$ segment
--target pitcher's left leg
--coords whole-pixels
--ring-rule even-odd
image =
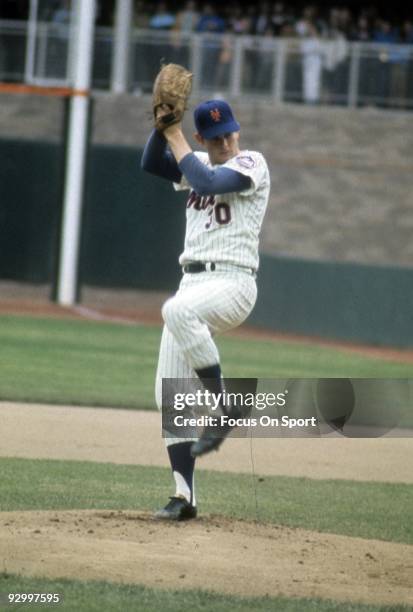
[[[205,387],[215,395],[223,391],[220,361],[218,350],[211,333],[219,333],[236,327],[246,319],[255,304],[256,294],[256,284],[252,276],[242,273],[234,275],[222,275],[214,277],[212,272],[208,281],[183,283],[176,295],[165,303],[162,312],[165,323],[181,349],[188,363],[195,371]],[[229,431],[228,427],[219,427],[208,426],[203,432],[202,436],[192,447],[192,456],[199,456],[218,448]],[[226,407],[222,401],[221,406],[222,412],[226,414]]]

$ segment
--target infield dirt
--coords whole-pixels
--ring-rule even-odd
[[[128,583],[137,583],[160,588],[198,588],[239,596],[275,596],[314,597],[375,603],[408,603],[412,601],[413,546],[333,535],[227,519],[220,516],[208,516],[189,523],[169,524],[160,523],[143,513],[123,511],[44,511],[40,512],[5,512],[0,515],[0,549],[6,553],[8,571],[31,576],[46,576],[51,578],[94,579]]]
[[[411,603],[413,599],[413,546],[288,528],[270,524],[233,520],[217,515],[203,515],[196,521],[174,525],[157,522],[149,514],[126,509],[122,511],[47,511],[1,512],[0,517],[0,546],[9,572],[31,576],[64,577],[76,579],[95,579],[127,583],[137,583],[160,588],[200,588],[231,595],[315,597],[380,604]],[[167,465],[164,443],[160,436],[158,414],[138,411],[12,404],[2,401],[0,408],[3,436],[1,456],[77,459],[151,465]],[[321,439],[253,440],[256,474],[276,474],[322,478],[341,478],[412,483],[413,475],[406,461],[412,450],[412,439]],[[249,440],[231,439],[214,457],[206,457],[199,467],[237,472],[251,472]]]

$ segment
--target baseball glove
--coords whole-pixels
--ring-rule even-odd
[[[192,84],[192,73],[179,64],[169,63],[162,67],[155,80],[153,88],[153,110],[155,126],[157,130],[161,131],[170,126],[181,121],[187,106],[187,102],[191,92]],[[159,117],[159,109],[165,110],[166,106],[171,111]]]

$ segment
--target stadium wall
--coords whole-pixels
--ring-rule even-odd
[[[258,300],[249,322],[259,327],[274,329],[279,332],[384,346],[413,347],[412,307],[413,301],[413,269],[385,266],[376,266],[347,263],[323,262],[270,256],[263,254],[261,261],[258,283],[259,287]]]
[[[138,171],[139,157],[135,149],[100,145],[92,148],[89,162],[80,267],[82,285],[173,290],[181,276],[177,260],[184,237],[185,197],[173,191],[167,183]],[[357,341],[381,345],[413,346],[413,328],[411,324],[411,305],[413,301],[413,269],[338,262],[324,262],[277,256],[262,252],[259,279],[259,299],[250,320],[253,324],[278,331]],[[3,247],[1,277],[34,282],[52,282],[57,258],[63,152],[59,144],[3,140],[0,144],[0,157],[8,160],[1,168],[1,240]],[[25,181],[21,180],[21,168],[26,168]]]

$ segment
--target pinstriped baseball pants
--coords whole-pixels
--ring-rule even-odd
[[[198,378],[194,370],[207,367],[219,362],[219,353],[212,336],[237,327],[248,317],[254,306],[257,294],[255,278],[249,273],[242,271],[233,271],[229,272],[204,272],[184,275],[176,294],[166,301],[162,309],[162,315],[165,323],[162,334],[156,378],[155,392],[157,407],[161,409],[162,399],[162,378]],[[189,440],[188,439],[166,438],[167,445]]]

